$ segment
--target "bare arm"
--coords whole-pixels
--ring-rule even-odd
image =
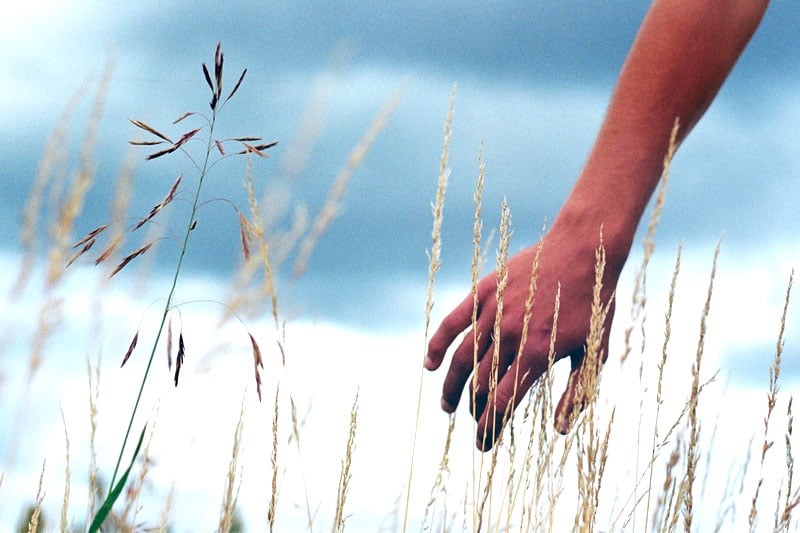
[[[680,120],[679,142],[690,132],[709,106],[760,22],[767,5],[768,0],[655,0],[644,20],[623,67],[595,144],[562,212],[576,211],[595,214],[593,232],[600,221],[619,247],[615,254],[624,261],[642,214],[659,179],[673,124],[676,118]]]
[[[466,335],[457,345],[443,386],[442,405],[444,411],[453,412],[474,367],[475,352],[479,363],[475,370],[473,414],[478,422],[477,445],[483,449],[491,448],[504,420],[535,380],[546,371],[555,296],[559,289],[561,306],[556,344],[556,358],[571,358],[573,377],[579,369],[588,330],[594,280],[594,253],[602,224],[607,257],[603,297],[609,300],[630,250],[639,221],[659,179],[675,117],[680,120],[679,140],[686,136],[707,109],[757,27],[767,6],[768,0],[655,0],[644,20],[619,77],[597,140],[573,189],[543,241],[537,276],[537,290],[528,334],[522,354],[517,358],[532,263],[537,247],[528,248],[510,259],[500,334],[498,388],[491,399],[488,392],[492,355],[495,349],[492,333],[497,306],[495,300],[496,276],[483,277],[478,286],[477,351],[473,350],[473,334]],[[473,300],[471,294],[446,317],[430,341],[426,367],[433,371],[440,366],[448,348],[471,323]],[[577,380],[571,379],[556,411],[556,428],[565,433],[568,429],[569,413],[573,411]],[[608,322],[603,342],[604,354],[608,354]]]

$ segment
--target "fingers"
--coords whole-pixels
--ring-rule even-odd
[[[535,358],[533,366],[529,367],[517,357],[499,381],[496,389],[490,399],[485,400],[485,407],[479,414],[476,432],[476,447],[483,451],[489,451],[500,436],[503,427],[519,403],[535,381],[547,370],[547,357],[543,358]]]
[[[517,357],[499,381],[497,388],[492,398],[485,399],[480,405],[482,395],[476,394],[476,417],[479,416],[476,434],[476,447],[484,452],[491,449],[501,434],[503,427],[533,383],[547,371],[548,358],[534,357],[528,359],[529,367]],[[586,388],[597,382],[600,365],[593,369],[587,367],[588,361],[584,354],[584,348],[580,347],[568,354],[571,364],[571,369],[567,384],[554,413],[554,426],[559,433],[566,436],[587,403]],[[608,358],[609,332],[607,327],[602,340],[600,357],[603,362]],[[484,368],[490,366],[483,363],[479,369],[480,376]],[[511,352],[510,358],[514,357],[515,353]]]
[[[458,335],[470,326],[472,320],[473,302],[473,296],[469,295],[448,315],[444,319],[432,337],[428,346],[428,350],[424,364],[425,368],[429,370],[435,370],[439,368],[445,356],[447,349],[451,345]]]
[[[449,413],[453,412],[458,404],[464,388],[477,363],[481,361],[491,343],[490,331],[485,324],[488,320],[479,318],[473,330],[467,333],[462,341],[455,351],[443,384],[442,403],[442,409]],[[493,313],[486,313],[492,316]]]
[[[470,410],[476,421],[483,415],[493,380],[496,388],[502,380],[517,354],[519,346],[519,340],[515,328],[507,331],[501,331],[501,343],[493,342],[486,348],[484,357],[477,369],[470,386]]]

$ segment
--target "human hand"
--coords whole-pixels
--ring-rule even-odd
[[[475,372],[470,387],[470,408],[477,423],[476,446],[485,451],[491,449],[501,432],[503,425],[535,381],[547,371],[557,293],[560,304],[554,348],[554,359],[570,358],[572,367],[568,383],[556,409],[554,424],[563,435],[569,431],[574,409],[583,407],[580,392],[580,375],[591,318],[595,283],[598,234],[594,233],[594,245],[557,223],[539,245],[530,247],[511,257],[507,263],[507,285],[504,290],[502,315],[500,323],[496,386],[490,397],[490,385],[495,348],[494,325],[498,307],[496,295],[497,277],[494,272],[481,279],[477,287],[477,317],[474,328],[456,346],[444,383],[441,404],[444,411],[451,413],[455,410],[467,380]],[[425,366],[429,370],[436,370],[441,365],[447,350],[461,333],[472,326],[473,295],[469,294],[443,321],[430,340]],[[600,354],[604,361],[607,356],[610,325],[614,310],[613,295],[622,262],[609,261],[603,273],[600,302],[607,311],[600,339]],[[526,339],[519,355],[532,269],[540,245],[541,249],[536,270],[536,285]],[[476,351],[472,343],[477,334]],[[478,364],[474,370],[474,358]]]

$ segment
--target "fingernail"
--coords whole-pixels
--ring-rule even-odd
[[[424,361],[424,366],[427,370],[431,370],[434,368],[434,364],[432,358],[431,360],[430,356],[426,356],[425,360]]]
[[[555,426],[557,431],[562,435],[568,435],[570,428],[570,421],[569,416],[565,416],[564,413],[559,413],[556,415]]]
[[[455,409],[453,406],[452,406],[443,398],[441,401],[441,406],[442,410],[448,413],[453,413]]]

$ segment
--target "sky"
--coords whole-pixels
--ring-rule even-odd
[[[647,7],[647,2],[580,3],[518,2],[269,2],[69,2],[56,0],[17,5],[0,22],[0,121],[5,131],[0,140],[0,254],[12,270],[20,259],[19,221],[45,142],[70,98],[88,83],[69,136],[75,153],[93,92],[109,60],[113,69],[95,157],[97,177],[77,226],[76,238],[106,218],[115,176],[132,152],[138,159],[131,212],[145,214],[181,173],[191,179],[191,167],[177,158],[143,162],[144,150],[131,151],[126,141],[142,136],[127,119],[140,120],[178,135],[184,132],[169,124],[186,111],[207,111],[208,93],[199,64],[211,64],[217,41],[225,52],[228,88],[242,68],[249,69],[244,84],[222,113],[218,127],[230,136],[256,135],[281,142],[253,166],[259,190],[269,194],[262,206],[284,229],[298,207],[315,217],[352,149],[394,92],[403,90],[396,109],[350,181],[339,214],[314,251],[307,273],[295,281],[287,268],[277,274],[281,310],[297,332],[296,351],[321,351],[338,360],[354,385],[323,404],[346,417],[356,383],[378,412],[386,392],[369,390],[375,376],[355,377],[366,366],[406,375],[408,359],[421,360],[431,216],[448,103],[453,84],[457,85],[443,236],[443,266],[438,278],[434,323],[468,290],[474,191],[479,145],[486,165],[485,229],[498,227],[500,202],[507,197],[513,218],[512,251],[534,243],[543,223],[556,215],[593,142],[620,67]],[[776,0],[718,97],[676,156],[649,280],[653,305],[663,304],[678,243],[683,243],[689,330],[696,325],[714,246],[723,235],[712,325],[711,360],[740,391],[764,388],[789,274],[800,262],[800,214],[793,199],[800,197],[800,90],[800,52],[796,35],[800,15],[795,2]],[[187,255],[187,294],[202,300],[202,287],[226,287],[239,259],[237,221],[225,207],[209,203]],[[215,168],[207,187],[208,198],[229,196],[243,206],[243,160],[230,159]],[[51,347],[52,371],[42,370],[37,386],[47,388],[49,372],[85,380],[84,352],[71,357]],[[286,161],[298,145],[303,123],[316,123],[316,138],[302,170],[293,174]],[[165,285],[176,254],[167,247],[155,262],[151,294]],[[3,315],[21,328],[34,328],[38,306],[32,303],[24,315],[8,302]],[[620,283],[620,294],[630,293],[640,254],[636,246]],[[443,424],[434,399],[442,376],[429,377],[431,424]],[[800,369],[796,359],[786,358],[783,377],[789,389],[797,386]],[[787,347],[796,350],[800,330],[789,314]],[[316,360],[302,375],[338,372]],[[67,292],[80,302],[81,283],[72,281]],[[16,359],[6,355],[0,362],[12,376]],[[84,263],[73,276],[93,275]],[[119,290],[122,308],[134,306]],[[232,231],[215,221],[230,217]],[[53,390],[53,403],[69,404]],[[315,384],[307,390],[326,390],[329,385]],[[64,433],[56,412],[56,435]],[[0,390],[4,407],[10,393]]]

